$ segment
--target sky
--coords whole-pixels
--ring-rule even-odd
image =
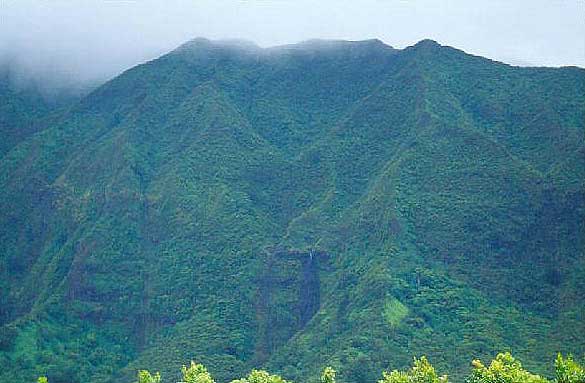
[[[262,47],[293,43],[313,38],[359,40],[377,38],[396,48],[404,48],[426,38],[476,54],[515,65],[530,66],[557,66],[574,65],[585,67],[585,0],[359,0],[319,0],[315,1],[295,0],[194,0],[126,1],[104,0],[60,1],[0,0],[0,63],[9,61],[24,78],[31,77],[62,83],[101,82],[137,64],[156,57],[195,37],[218,39],[232,38],[252,40]]]

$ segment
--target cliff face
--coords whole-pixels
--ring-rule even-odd
[[[258,283],[258,296],[256,302],[257,317],[260,339],[256,342],[255,357],[258,365],[264,363],[296,334],[301,331],[319,310],[321,297],[320,290],[320,272],[332,272],[327,266],[328,255],[314,250],[306,252],[294,251],[276,250],[267,254],[265,266]],[[325,261],[325,266],[321,265]]]

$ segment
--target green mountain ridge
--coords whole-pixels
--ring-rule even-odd
[[[264,366],[294,381],[316,381],[323,365],[333,365],[341,382],[375,381],[381,369],[408,367],[414,355],[426,354],[440,370],[456,371],[454,382],[467,374],[466,359],[492,357],[497,351],[512,350],[529,369],[546,375],[557,351],[585,354],[584,163],[585,71],[577,68],[520,68],[498,63],[426,40],[400,51],[373,39],[361,42],[317,41],[265,49],[243,42],[196,39],[157,59],[134,67],[90,93],[8,149],[0,159],[0,345],[0,381],[24,382],[45,374],[51,382],[130,382],[138,369],[161,370],[164,379],[174,380],[177,366],[194,359],[205,364],[220,382],[242,376],[253,367]]]

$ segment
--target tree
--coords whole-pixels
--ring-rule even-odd
[[[263,370],[252,370],[247,378],[232,381],[231,383],[289,383],[281,377],[277,375],[273,375]]]
[[[37,381],[37,383],[48,383],[48,381],[47,377],[43,376],[40,376]]]
[[[324,369],[322,374],[321,377],[321,383],[335,383],[335,378],[336,372],[333,368],[328,366]]]
[[[433,366],[428,361],[424,355],[420,359],[414,358],[414,363],[412,368],[405,372],[394,370],[391,373],[383,372],[383,379],[378,381],[378,383],[448,383],[447,375],[438,376]]]
[[[472,361],[473,370],[470,376],[466,379],[466,383],[547,383],[546,379],[534,374],[532,374],[524,369],[519,361],[514,358],[509,352],[498,354],[488,367],[484,366],[479,360]]]
[[[585,383],[585,368],[575,361],[573,359],[571,355],[570,355],[565,358],[559,353],[557,356],[555,363],[556,383]]]
[[[183,383],[215,383],[212,377],[205,367],[201,364],[197,364],[194,362],[192,360],[189,367],[185,366],[182,367]]]
[[[138,379],[137,383],[160,383],[161,379],[160,374],[158,371],[156,374],[152,375],[151,374],[148,370],[140,370],[138,373]]]

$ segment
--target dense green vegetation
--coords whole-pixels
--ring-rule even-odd
[[[0,161],[0,382],[30,382],[42,374],[52,383],[128,382],[145,367],[160,372],[160,382],[176,382],[176,366],[196,357],[219,382],[235,380],[254,368],[264,368],[297,382],[319,382],[324,365],[332,366],[341,382],[376,382],[382,369],[408,367],[414,355],[425,355],[455,383],[468,378],[468,362],[462,355],[485,360],[500,350],[513,350],[529,371],[552,378],[550,362],[558,352],[585,355],[585,72],[578,68],[517,68],[425,41],[400,51],[377,42],[314,41],[266,50],[247,44],[196,39],[157,59],[130,69],[86,96],[35,120],[34,130],[11,141]],[[4,121],[22,121],[28,107],[2,110]],[[497,363],[488,367],[477,364],[472,376],[483,380],[499,368]],[[245,378],[251,383],[278,379],[258,372]],[[196,364],[192,379],[212,381]],[[396,379],[413,382],[412,372],[394,374]],[[518,370],[520,366],[502,356],[497,362]],[[143,380],[157,383],[158,375],[143,374]],[[431,375],[430,365],[422,359],[416,362]]]
[[[529,372],[522,367],[521,363],[509,353],[499,353],[487,368],[478,359],[472,362],[473,369],[470,375],[465,379],[465,383],[547,383],[549,380]],[[414,358],[413,366],[407,371],[392,370],[391,372],[383,372],[383,378],[377,383],[448,383],[448,375],[439,376],[424,355],[420,359]],[[559,353],[555,363],[555,378],[550,382],[559,383],[585,383],[585,369],[569,355],[566,359]],[[192,361],[189,367],[182,366],[182,383],[215,383],[213,379],[205,367]],[[277,375],[272,375],[262,370],[252,370],[246,378],[233,380],[232,383],[288,383],[283,378]],[[139,370],[137,383],[159,383],[161,379],[160,373],[151,374],[148,370]],[[336,371],[330,367],[326,367],[321,374],[320,383],[336,383]],[[38,383],[47,383],[47,378],[43,376],[38,379]]]

